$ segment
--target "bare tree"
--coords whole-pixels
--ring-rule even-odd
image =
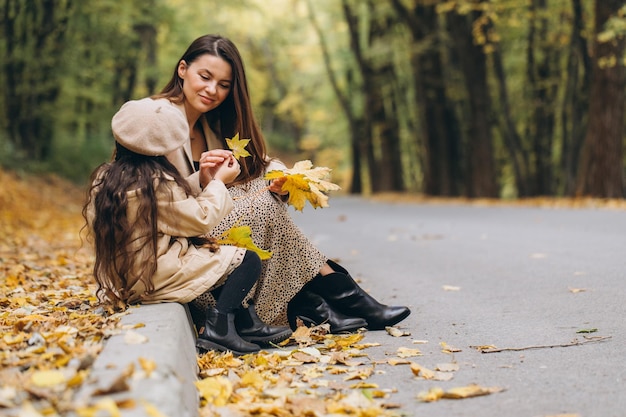
[[[456,8],[447,14],[448,27],[463,75],[468,102],[467,135],[464,148],[465,170],[465,194],[469,197],[498,197],[498,189],[494,164],[493,141],[491,117],[491,109],[490,86],[488,82],[487,65],[487,57],[484,51],[485,45],[481,45],[472,33],[477,32],[483,39],[487,38],[487,32],[490,26],[490,21],[484,14],[484,9],[480,7],[484,0],[475,0],[474,9],[469,13],[460,13]]]
[[[589,121],[582,152],[582,159],[578,179],[577,194],[607,198],[624,198],[623,162],[625,78],[623,59],[625,39],[620,35],[605,39],[599,36],[611,18],[615,16],[624,5],[623,0],[595,0],[595,18],[596,36],[594,44],[593,65],[589,107]]]

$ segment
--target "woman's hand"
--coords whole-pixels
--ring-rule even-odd
[[[213,177],[221,181],[225,184],[227,184],[235,180],[239,174],[241,170],[240,166],[236,158],[231,154],[230,154],[229,158],[225,160],[218,166],[216,171]]]
[[[288,177],[282,177],[271,180],[268,187],[269,191],[270,191],[278,195],[279,195],[283,196],[288,194],[288,192],[282,190],[282,185],[286,182],[287,178]]]
[[[232,152],[221,149],[217,149],[201,153],[202,154],[199,161],[200,183],[201,187],[203,188],[214,178],[217,171],[224,162],[232,157]]]

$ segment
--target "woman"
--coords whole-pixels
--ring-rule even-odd
[[[232,213],[211,233],[217,237],[236,224],[251,226],[253,240],[258,247],[272,252],[273,256],[264,263],[254,296],[257,313],[263,321],[275,324],[289,323],[295,329],[297,317],[309,324],[330,323],[331,332],[351,331],[363,327],[375,330],[396,324],[408,316],[411,311],[406,307],[387,306],[379,303],[360,288],[345,269],[330,260],[314,247],[293,222],[284,203],[285,194],[281,188],[286,178],[276,179],[268,183],[262,178],[267,171],[286,168],[281,163],[268,157],[264,138],[253,114],[243,63],[237,47],[229,39],[215,35],[205,35],[195,40],[177,62],[170,80],[158,97],[169,99],[185,112],[189,124],[190,140],[182,148],[167,157],[198,191],[207,181],[198,170],[199,163],[219,164],[228,156],[226,140],[238,134],[240,139],[251,139],[246,149],[252,156],[240,158],[241,172],[234,182],[227,185],[236,205]]]
[[[236,328],[235,320],[236,312],[242,309],[242,302],[260,276],[261,262],[257,254],[232,246],[218,246],[214,239],[203,237],[233,209],[233,202],[224,184],[233,181],[240,172],[239,164],[232,155],[218,164],[201,168],[207,181],[202,190],[194,197],[187,182],[165,156],[188,142],[188,125],[184,114],[169,101],[146,99],[126,102],[112,119],[112,128],[116,146],[115,161],[101,165],[94,171],[88,198],[83,212],[89,226],[95,249],[94,276],[98,285],[97,293],[100,300],[123,306],[134,303],[178,302],[193,303],[205,293],[213,293],[217,298],[216,306],[206,306],[204,327],[197,340],[197,347],[206,350],[231,351],[237,355],[260,351],[260,346],[255,343],[255,329],[243,326]],[[274,342],[281,341],[290,336],[292,330],[285,328]]]

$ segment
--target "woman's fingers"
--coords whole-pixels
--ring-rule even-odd
[[[200,162],[211,163],[217,164],[221,163],[232,156],[232,152],[226,150],[220,149],[216,149],[201,153]]]

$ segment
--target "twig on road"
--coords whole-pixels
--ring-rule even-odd
[[[474,348],[478,350],[482,353],[494,353],[508,351],[520,351],[536,349],[556,348],[560,347],[564,347],[577,346],[590,343],[597,342],[605,341],[611,338],[613,336],[598,336],[594,337],[585,337],[585,340],[581,341],[575,338],[572,342],[564,344],[544,345],[535,345],[517,348],[498,348],[494,347],[474,346],[470,346],[470,348]]]

